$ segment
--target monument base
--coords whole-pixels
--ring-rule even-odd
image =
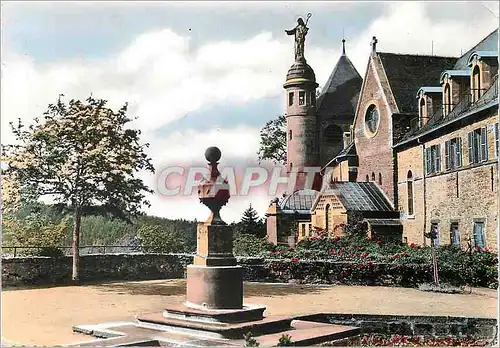
[[[221,266],[213,267],[207,266],[187,265],[187,302],[192,307],[202,309],[243,309],[243,270],[241,266]]]

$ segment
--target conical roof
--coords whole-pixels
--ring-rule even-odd
[[[362,78],[350,60],[345,53],[345,46],[343,46],[343,52],[336,65],[329,77],[318,98],[317,107],[317,114],[328,116],[354,116],[358,100],[362,85]]]

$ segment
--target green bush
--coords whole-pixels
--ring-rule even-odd
[[[272,249],[274,245],[267,242],[266,238],[261,238],[254,235],[242,233],[235,233],[233,243],[233,251],[235,255],[240,256],[260,256]]]
[[[143,225],[137,230],[142,251],[148,253],[173,253],[182,251],[183,244],[179,233],[174,225],[167,226],[153,225]]]
[[[279,273],[278,277],[287,277],[297,279],[306,279],[300,273],[308,274],[311,281],[321,280],[328,282],[336,281],[349,282],[375,283],[380,281],[380,277],[393,280],[388,281],[396,284],[415,286],[432,280],[431,248],[397,243],[383,243],[379,241],[372,241],[355,234],[341,238],[330,238],[323,236],[313,236],[298,243],[296,249],[277,247],[268,251],[266,258],[270,260],[281,259],[285,261],[275,271]],[[438,271],[440,280],[454,286],[467,285],[496,288],[498,283],[497,278],[498,258],[490,252],[480,250],[468,252],[452,246],[442,246],[437,249]],[[330,272],[337,272],[339,276],[330,276]],[[343,267],[331,266],[336,263]],[[322,260],[326,263],[317,262]]]

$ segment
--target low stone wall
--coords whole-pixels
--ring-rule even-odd
[[[80,280],[85,281],[114,280],[138,280],[184,278],[184,268],[193,261],[193,255],[185,254],[106,254],[104,255],[87,255],[81,256],[80,267]],[[65,256],[57,258],[45,257],[26,257],[2,258],[2,286],[41,285],[65,284],[70,282],[72,271],[72,257]]]
[[[238,257],[238,262],[244,269],[244,280],[283,283],[291,282],[313,284],[342,284],[375,285],[412,287],[432,280],[432,271],[430,265],[411,265],[379,264],[361,265],[356,263],[324,261],[305,261],[295,262],[285,259],[269,259],[246,257]],[[80,269],[80,278],[82,282],[114,280],[138,280],[183,278],[185,274],[185,268],[193,262],[193,255],[189,254],[117,254],[87,255],[81,256]],[[2,258],[2,286],[6,286],[66,284],[70,282],[72,270],[72,259],[69,255],[60,257],[26,257]]]
[[[310,320],[320,322],[360,327],[363,333],[375,333],[388,335],[423,336],[424,338],[435,337],[446,337],[451,336],[455,337],[466,336],[471,336],[478,339],[492,339],[496,337],[496,331],[497,323],[496,319],[440,316],[407,316],[385,315],[345,314],[315,314],[317,315],[304,316],[296,319]]]

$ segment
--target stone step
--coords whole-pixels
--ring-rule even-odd
[[[153,313],[141,315],[136,318],[139,326],[152,329],[181,332],[187,334],[200,335],[213,338],[236,339],[241,339],[243,335],[249,332],[256,336],[278,332],[289,329],[293,318],[283,316],[267,317],[260,320],[256,320],[248,322],[238,323],[213,324],[204,322],[199,322],[169,318],[165,318],[162,313]]]
[[[299,320],[293,320],[291,324],[291,328],[285,331],[257,336],[255,339],[259,342],[261,346],[267,347],[272,346],[277,346],[280,338],[284,335],[290,335],[293,345],[305,346],[312,345],[340,339],[357,335],[360,333],[360,328],[356,327],[338,325],[321,323]],[[239,343],[244,344],[243,340]]]

